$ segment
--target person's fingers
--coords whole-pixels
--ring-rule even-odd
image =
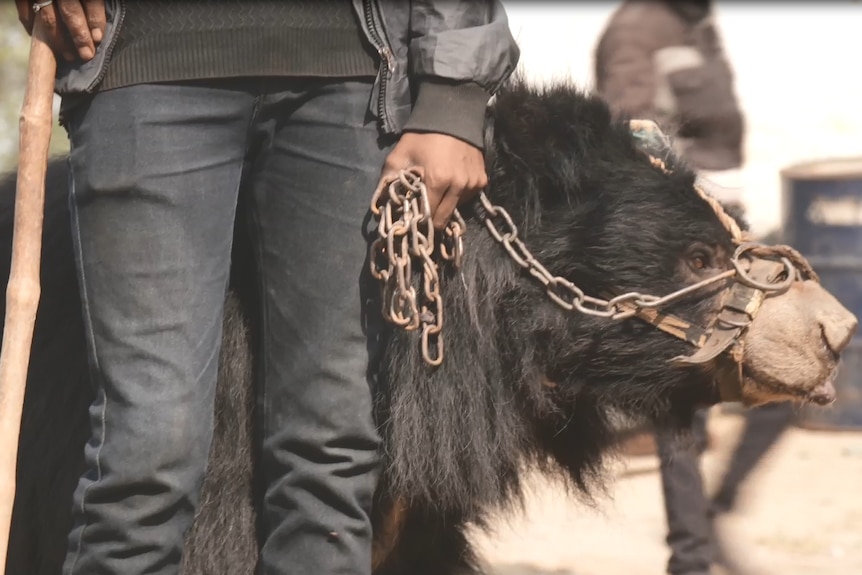
[[[431,204],[432,221],[435,228],[442,231],[446,226],[460,202],[463,195],[468,192],[468,177],[466,172],[459,171],[446,178],[438,181],[444,183],[438,183],[434,195],[436,202]],[[432,194],[429,188],[429,203],[431,199]]]
[[[432,206],[433,224],[438,230],[445,228],[459,205],[472,199],[483,189],[487,186],[488,182],[487,174],[484,168],[484,161],[482,156],[478,154],[478,160],[474,158],[468,159],[463,167],[447,177],[448,187],[440,197],[439,205]]]
[[[469,201],[476,197],[479,193],[487,187],[488,183],[488,178],[484,168],[476,172],[473,172],[468,182],[459,198],[459,205]]]
[[[32,34],[35,14],[32,7],[32,2],[27,0],[16,0],[16,6],[18,13],[19,21],[24,27],[28,34]]]
[[[444,197],[437,209],[434,213],[433,224],[438,231],[444,229],[449,222],[459,202],[459,196],[451,191],[444,196]]]
[[[381,170],[381,176],[375,194],[383,194],[382,188],[386,187],[393,182],[399,179],[402,170],[409,170],[417,173],[420,180],[426,184],[426,189],[428,190],[429,200],[433,193],[428,187],[428,182],[426,179],[426,172],[422,166],[416,165],[409,153],[404,153],[397,145],[387,157]],[[430,212],[433,214],[433,207]]]
[[[95,46],[90,29],[89,22],[83,6],[80,0],[55,0],[55,4],[76,50],[81,59],[87,61],[93,58],[95,54]]]
[[[386,187],[397,178],[397,174],[384,166],[377,186],[372,197],[376,207],[379,208],[383,205],[386,194]]]
[[[406,154],[402,153],[399,147],[397,145],[387,156],[381,169],[381,178],[388,178],[390,181],[398,176],[398,172],[402,169],[407,169],[410,165],[410,157]]]
[[[92,39],[96,43],[101,42],[106,28],[106,21],[105,0],[83,0],[85,14]]]
[[[450,181],[446,174],[439,171],[440,170],[434,168],[425,170],[424,178],[422,178],[426,188],[430,212],[433,218],[446,193],[448,193]]]
[[[486,188],[489,183],[489,178],[486,170],[484,154],[480,153],[477,158],[475,171],[473,172],[475,176],[475,181],[471,182],[476,193]]]
[[[57,14],[54,5],[50,4],[40,9],[35,15],[42,21],[44,27],[46,40],[49,46],[66,61],[73,61],[75,57],[74,49],[65,32],[59,25]]]

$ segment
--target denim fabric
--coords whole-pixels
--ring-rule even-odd
[[[92,371],[99,395],[91,409],[92,438],[86,449],[87,469],[74,493],[74,520],[64,574],[176,574],[183,537],[193,518],[212,435],[214,394],[225,292],[231,263],[232,231],[239,201],[251,216],[261,275],[263,364],[258,414],[262,415],[264,485],[262,573],[365,574],[370,573],[370,507],[377,476],[379,438],[373,420],[367,367],[375,351],[376,331],[363,324],[367,285],[365,225],[369,200],[392,142],[381,140],[373,118],[367,113],[372,81],[246,79],[228,81],[136,86],[98,93],[67,113],[71,145],[73,224]]]

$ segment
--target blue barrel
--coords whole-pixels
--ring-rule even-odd
[[[823,286],[862,321],[862,158],[844,158],[814,161],[792,165],[781,172],[783,213],[783,241],[800,251],[807,258],[819,275]],[[842,354],[842,365],[835,385],[838,399],[834,405],[827,407],[805,406],[799,413],[798,424],[805,428],[839,430],[862,430],[862,337],[857,335]]]

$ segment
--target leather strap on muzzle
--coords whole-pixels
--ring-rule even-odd
[[[671,361],[679,365],[688,365],[703,364],[715,359],[741,338],[745,331],[755,318],[765,298],[765,292],[735,280],[727,292],[721,308],[703,345],[690,356],[678,356]],[[752,278],[764,282],[777,278],[786,268],[781,263],[757,258],[753,261],[749,273]]]
[[[676,356],[672,361],[677,365],[691,365],[704,364],[715,359],[741,339],[759,311],[766,296],[766,292],[736,278],[726,291],[719,312],[708,328],[702,328],[674,315],[663,313],[653,308],[637,308],[632,304],[624,304],[625,309],[633,310],[636,317],[677,338],[686,341],[698,349],[690,356]],[[753,258],[746,273],[747,278],[763,284],[775,284],[780,276],[787,271],[786,265],[779,261],[757,258]]]

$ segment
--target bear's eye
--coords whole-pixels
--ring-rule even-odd
[[[690,269],[696,272],[701,272],[707,269],[715,266],[715,259],[713,250],[707,246],[702,244],[697,244],[689,248],[685,258]]]

